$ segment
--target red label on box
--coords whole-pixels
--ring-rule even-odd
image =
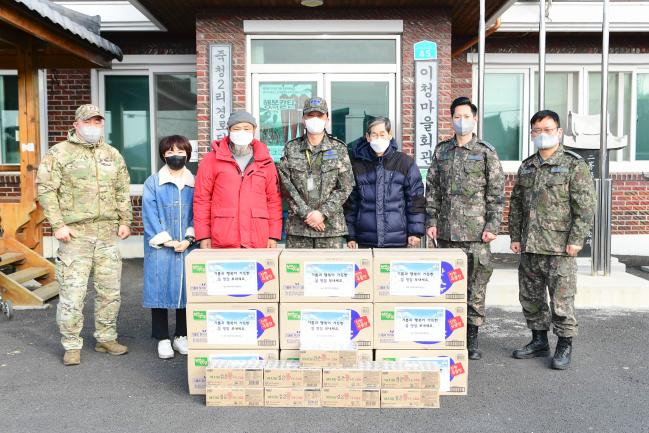
[[[368,318],[366,317],[368,316],[364,316],[360,317],[354,321],[356,327],[359,331],[365,328],[366,328],[370,327],[370,323]]]
[[[268,268],[258,273],[259,276],[262,283],[263,284],[274,279],[275,279],[274,273],[273,273],[272,269]]]
[[[461,269],[459,268],[448,272],[447,274],[451,283],[452,284],[459,281],[464,279],[464,276]]]
[[[450,326],[451,331],[453,331],[464,326],[464,324],[461,316],[458,316],[448,320],[449,328]]]
[[[271,316],[267,316],[262,318],[258,321],[261,328],[264,330],[274,327],[275,325],[273,318]]]
[[[364,268],[356,272],[355,273],[355,280],[357,284],[370,279],[369,275],[366,269]]]
[[[452,377],[454,377],[462,374],[465,372],[463,366],[461,362],[459,363],[457,363],[450,366],[450,373]]]

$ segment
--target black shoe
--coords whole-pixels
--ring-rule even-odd
[[[472,325],[468,325],[467,335],[467,339],[468,355],[470,360],[479,360],[482,356],[481,352],[478,347],[478,326]]]
[[[552,362],[551,369],[561,370],[565,370],[570,366],[572,349],[572,337],[559,337],[554,356]]]
[[[549,356],[550,352],[547,335],[547,331],[543,331],[533,330],[532,333],[533,334],[532,341],[522,348],[513,351],[513,357],[519,359],[528,359],[536,357],[542,357]]]

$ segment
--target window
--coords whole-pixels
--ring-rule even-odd
[[[631,72],[609,72],[608,77],[608,122],[610,134],[617,137],[626,137],[626,142],[627,146],[623,149],[611,153],[611,160],[618,161],[629,160],[631,150],[629,145],[631,97]],[[588,74],[588,114],[595,114],[599,115],[601,112],[601,72],[590,71]]]
[[[579,99],[579,76],[578,72],[546,72],[545,77],[545,108],[554,111],[559,115],[563,127],[568,122],[568,113],[571,111],[578,111]],[[532,100],[531,113],[537,112],[539,85],[538,72],[534,73],[534,90],[532,93]]]
[[[641,73],[637,75],[637,103],[636,112],[635,155],[637,160],[649,160],[649,73]]]
[[[484,138],[495,147],[500,159],[506,161],[522,159],[522,144],[524,140],[525,129],[524,122],[524,73],[491,72],[485,74]]]
[[[148,176],[155,172],[164,165],[158,154],[158,142],[162,137],[175,134],[186,136],[192,143],[193,148],[197,146],[196,91],[195,59],[187,59],[180,65],[172,61],[184,56],[133,56],[135,60],[126,56],[123,64],[115,64],[113,70],[98,72],[98,93],[99,105],[105,110],[106,122],[105,133],[107,141],[121,152],[126,162],[133,185],[142,185]],[[198,164],[195,151],[194,157],[187,165],[195,174]],[[140,186],[131,192],[139,193]],[[138,64],[128,64],[137,60]]]
[[[18,96],[17,75],[0,75],[0,164],[20,164],[20,159],[18,129]]]

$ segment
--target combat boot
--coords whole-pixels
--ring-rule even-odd
[[[479,330],[478,326],[468,324],[467,333],[467,339],[468,355],[470,360],[477,360],[481,359],[482,354],[478,347],[478,330]]]
[[[549,356],[550,353],[547,335],[547,331],[543,331],[533,330],[532,333],[533,334],[532,341],[522,348],[513,351],[513,357],[519,359],[528,359],[538,357]]]
[[[572,345],[572,337],[559,337],[554,356],[551,365],[552,369],[563,370],[567,369],[569,366],[571,361]]]
[[[127,346],[119,344],[116,339],[112,341],[104,342],[97,342],[95,347],[95,351],[104,353],[108,353],[112,355],[120,355],[127,354],[128,350]]]
[[[82,352],[78,349],[69,349],[71,350],[66,350],[63,357],[63,364],[67,366],[78,365],[80,364],[80,352]]]

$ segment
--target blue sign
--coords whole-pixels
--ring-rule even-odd
[[[429,41],[424,40],[426,41],[421,41],[414,44],[414,61],[425,60],[437,60],[437,43]]]

